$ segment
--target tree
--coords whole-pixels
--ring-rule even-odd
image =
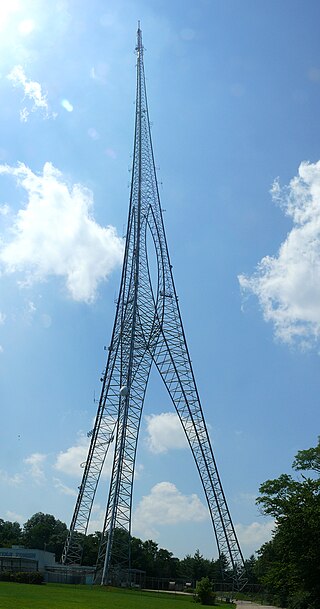
[[[93,534],[88,534],[87,536],[83,536],[83,547],[82,564],[88,566],[95,566],[96,564],[98,553],[99,545],[101,537],[101,532],[97,531]]]
[[[320,474],[320,435],[318,438],[318,445],[305,450],[300,450],[295,457],[293,464],[293,468],[296,470],[301,470],[305,471],[308,470],[314,471]]]
[[[141,539],[136,537],[132,537],[131,540],[131,561],[132,567],[136,569],[145,570],[145,564],[143,547],[143,543]]]
[[[215,601],[215,595],[212,590],[212,584],[210,581],[209,577],[204,577],[197,583],[195,593],[195,598],[196,602],[199,602],[204,605],[213,605]]]
[[[21,543],[22,530],[19,523],[17,522],[4,521],[3,519],[0,519],[0,546],[5,547],[10,547],[17,544]]]
[[[156,559],[157,573],[158,577],[163,578],[171,578],[176,576],[174,571],[175,563],[172,559],[173,559],[173,554],[167,550],[162,548],[159,548]]]
[[[197,581],[201,579],[202,578],[208,577],[210,570],[210,562],[209,560],[204,558],[200,553],[199,549],[197,549],[193,557],[194,580]]]
[[[188,555],[180,562],[179,569],[179,573],[180,577],[187,579],[190,581],[196,582],[202,578],[212,576],[212,561],[204,558],[200,553],[199,549],[197,549],[194,556]]]
[[[173,554],[167,550],[162,548],[158,548],[158,544],[150,540],[144,542],[140,539],[132,536],[131,541],[131,563],[133,568],[140,569],[146,572],[147,576],[163,578],[175,578],[178,574],[178,570],[179,560],[173,556]]]
[[[287,474],[282,474],[279,478],[264,482],[260,487],[261,496],[257,499],[257,503],[261,506],[263,513],[271,515],[276,519],[276,529],[272,540],[260,548],[257,569],[260,573],[260,578],[265,587],[270,591],[275,591],[283,605],[287,604],[298,609],[304,609],[316,607],[320,601],[320,479],[316,476],[319,472],[320,456],[320,437],[317,447],[298,452],[293,463],[293,469],[300,471],[312,471],[313,478],[302,475],[301,479],[295,479]]]
[[[31,517],[24,525],[22,539],[23,543],[26,547],[45,550],[55,553],[56,560],[60,559],[67,534],[67,528],[66,524],[56,518],[52,515],[39,512]]]
[[[245,573],[248,585],[254,585],[258,584],[257,569],[257,561],[256,556],[252,555],[248,558],[250,559],[245,559],[244,564]]]
[[[143,562],[144,566],[143,570],[147,573],[148,576],[158,576],[157,569],[157,562],[156,564],[158,549],[158,544],[151,540],[147,540],[144,542],[142,542],[143,558]]]
[[[225,582],[231,581],[233,576],[233,572],[230,568],[228,560],[224,554],[221,554],[217,560],[211,562],[210,574],[210,578],[212,579],[215,584],[221,584]]]

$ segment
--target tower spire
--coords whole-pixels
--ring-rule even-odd
[[[138,21],[137,38],[136,51],[138,59],[139,60],[143,53],[142,34],[142,32],[140,26],[140,20]]]
[[[103,465],[110,445],[114,444],[114,457],[108,498],[96,569],[96,583],[115,585],[130,581],[131,565],[130,542],[134,470],[141,417],[151,366],[155,365],[165,385],[183,428],[198,470],[207,502],[219,553],[227,558],[233,573],[234,583],[239,589],[244,573],[244,561],[231,518],[214,457],[194,376],[182,322],[167,244],[158,188],[151,136],[144,71],[142,33],[138,22],[137,40],[136,97],[134,148],[129,208],[124,259],[115,318],[106,366],[102,378],[102,387],[96,419],[77,501],[62,559],[65,564],[81,562],[81,534],[86,534],[93,502]],[[157,263],[152,266],[149,249],[152,245]]]

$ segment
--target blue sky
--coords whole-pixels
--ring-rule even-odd
[[[254,506],[260,483],[289,470],[296,451],[316,444],[319,431],[320,229],[320,81],[319,2],[290,0],[261,2],[251,0],[145,1],[54,1],[45,6],[41,1],[15,1],[0,7],[0,81],[2,105],[0,156],[0,394],[2,422],[0,432],[0,518],[25,522],[36,510],[51,513],[69,525],[87,446],[86,432],[92,428],[105,358],[104,346],[110,340],[118,288],[128,204],[134,121],[136,28],[141,19],[153,140],[166,229],[180,306],[197,382],[227,498],[245,557],[270,537],[273,523]],[[138,452],[134,499],[133,533],[145,539],[151,537],[180,557],[199,549],[207,558],[218,556],[198,476],[167,395],[154,372],[147,394]],[[92,519],[91,531],[100,526],[108,489],[109,467],[107,463]]]

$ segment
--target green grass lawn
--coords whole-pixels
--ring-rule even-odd
[[[65,585],[54,584],[40,585],[35,585],[0,582],[0,609],[120,609],[190,609],[201,606],[194,604],[192,596],[177,595],[173,594],[145,592],[138,590],[109,589],[97,586]],[[218,605],[217,607],[226,607],[230,609],[230,605]]]

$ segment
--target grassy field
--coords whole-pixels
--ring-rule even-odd
[[[34,585],[0,582],[0,609],[190,609],[201,606],[194,604],[192,597],[181,595],[145,592],[136,590],[109,589],[97,586],[93,587],[87,586],[62,585],[56,584]],[[226,607],[230,609],[230,605],[218,605],[217,607]]]

